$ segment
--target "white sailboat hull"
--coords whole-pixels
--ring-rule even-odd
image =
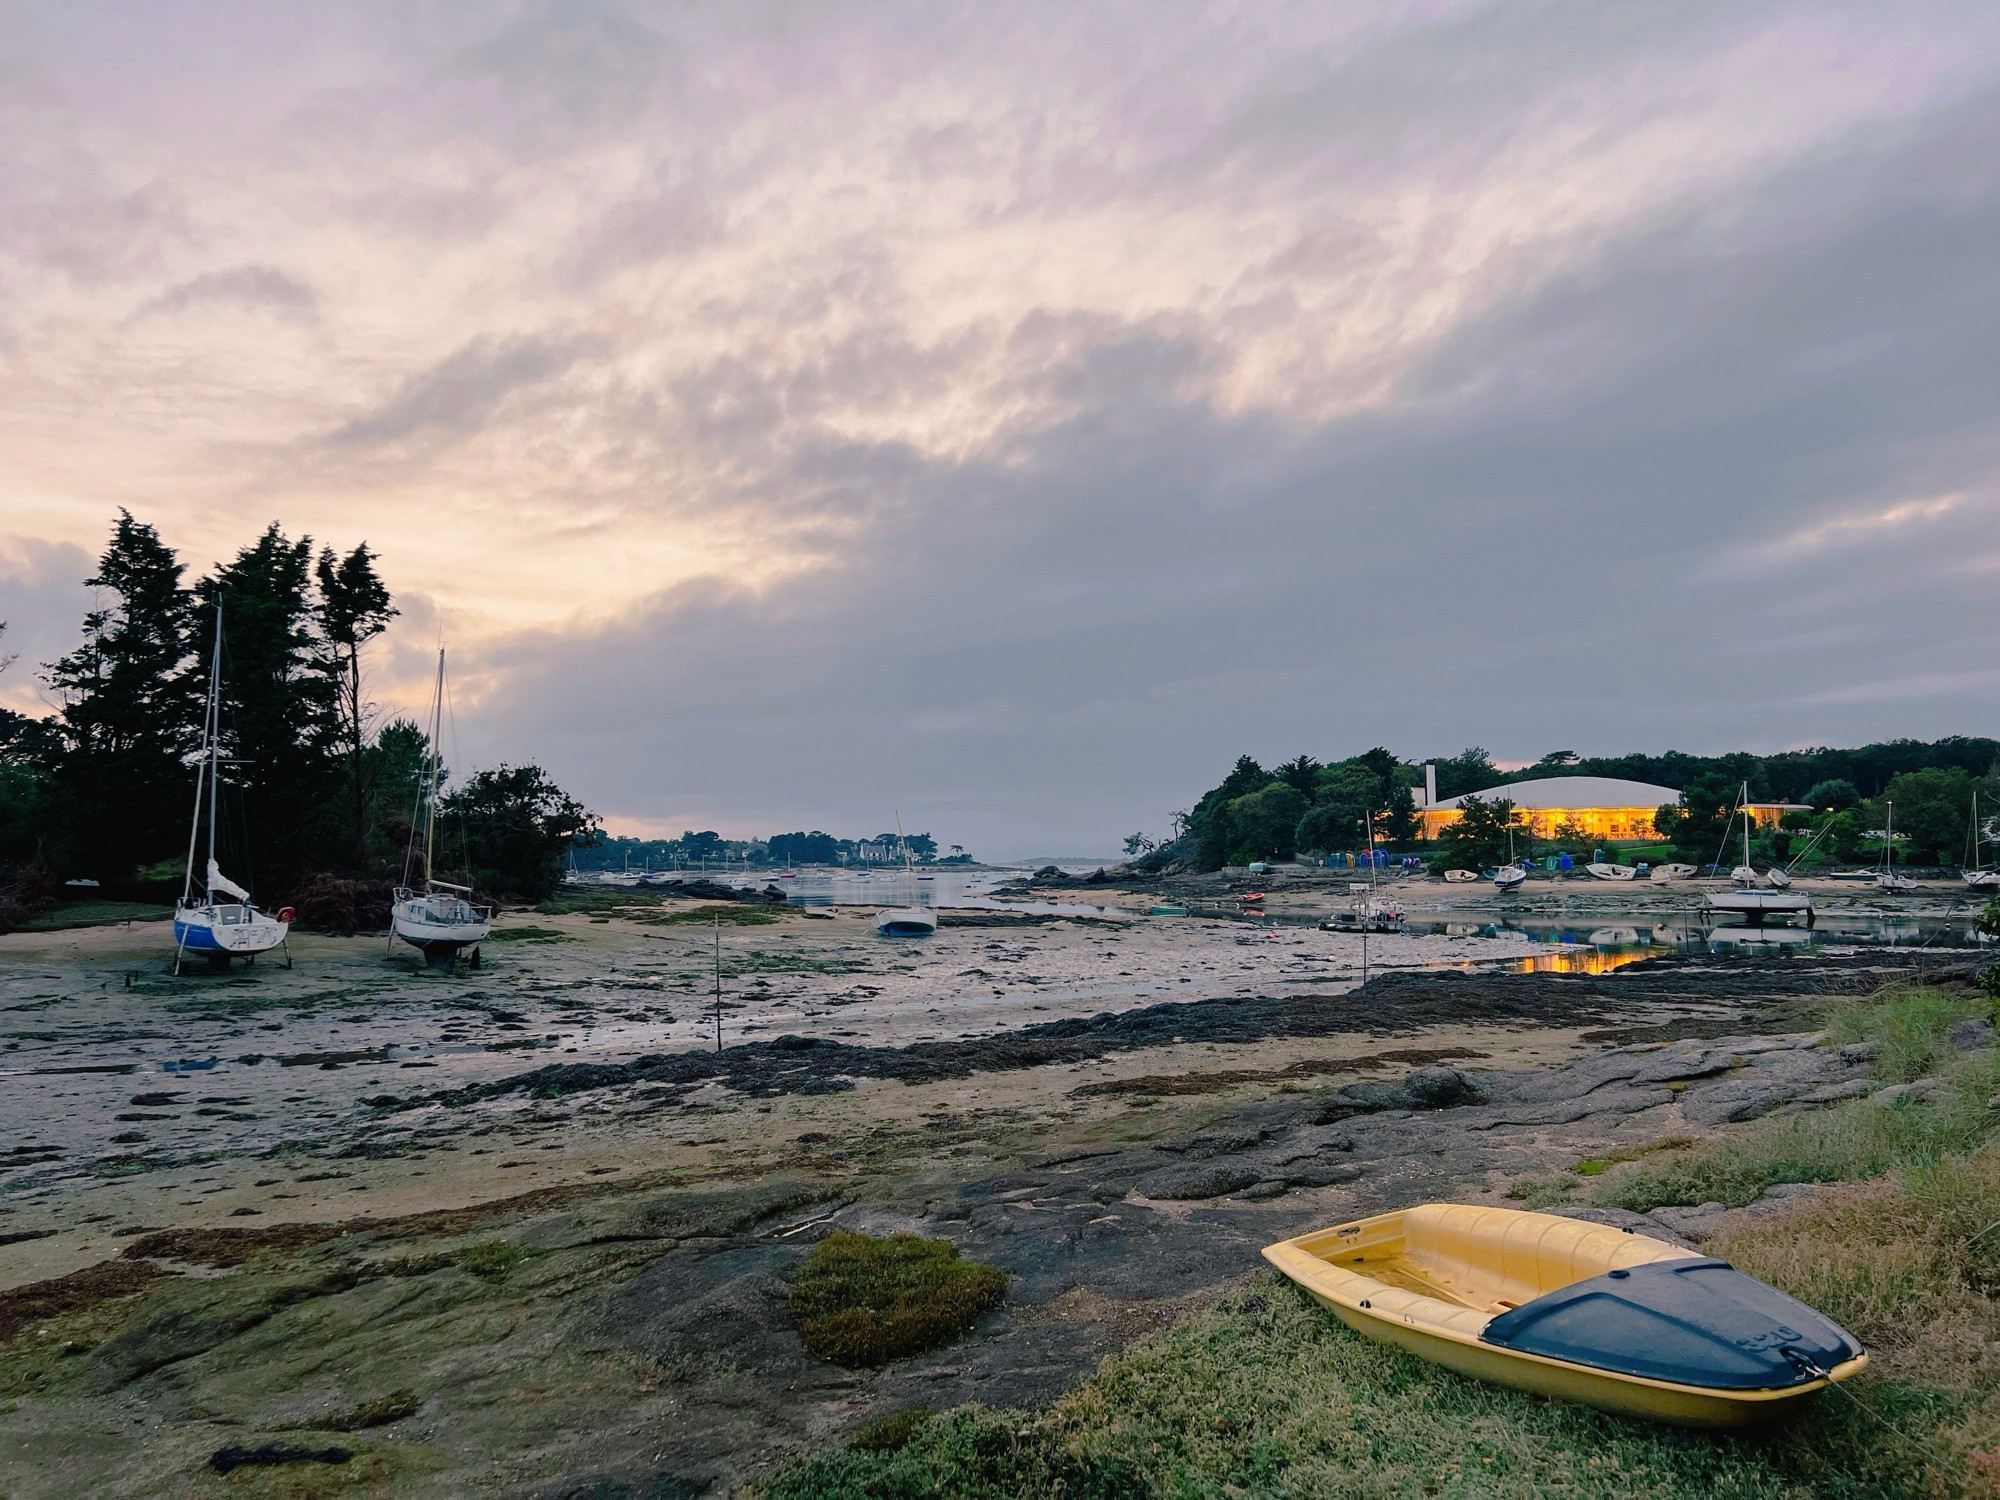
[[[1499,890],[1506,891],[1516,889],[1524,883],[1527,877],[1527,871],[1520,865],[1510,865],[1497,870],[1493,878],[1493,883]]]
[[[392,929],[396,937],[420,950],[430,962],[449,961],[462,949],[479,946],[491,933],[490,909],[475,906],[453,895],[398,890],[392,910]]]
[[[933,936],[938,928],[936,913],[925,908],[912,907],[878,911],[874,921],[876,933],[886,936]]]
[[[282,946],[288,937],[289,923],[245,905],[215,903],[207,904],[182,904],[176,911],[172,925],[178,950],[220,958],[251,957]]]
[[[1586,865],[1586,873],[1598,880],[1629,882],[1636,878],[1637,872],[1635,867],[1597,862]]]
[[[1727,891],[1710,893],[1705,900],[1711,912],[1742,915],[1754,922],[1773,916],[1812,916],[1812,904],[1809,894],[1800,891],[1748,887]]]
[[[1963,872],[1964,882],[1968,890],[1985,893],[2000,893],[2000,870],[1972,870]]]

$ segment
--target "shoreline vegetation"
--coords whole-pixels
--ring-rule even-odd
[[[1797,803],[1812,810],[1787,813],[1776,828],[1760,829],[1752,843],[1757,861],[1782,864],[1798,853],[1805,867],[1877,859],[1885,804],[1894,801],[1899,864],[1972,863],[1969,835],[1973,796],[2000,808],[2000,740],[1955,736],[1932,742],[1898,740],[1845,749],[1695,756],[1678,752],[1591,757],[1559,750],[1524,768],[1504,772],[1478,746],[1427,762],[1402,760],[1384,747],[1325,764],[1305,754],[1268,770],[1250,755],[1240,756],[1227,777],[1176,818],[1173,836],[1164,842],[1136,833],[1125,844],[1141,872],[1209,871],[1305,855],[1337,854],[1365,847],[1370,827],[1379,850],[1427,856],[1435,864],[1489,869],[1508,858],[1508,823],[1514,822],[1514,853],[1586,856],[1610,845],[1579,828],[1558,826],[1552,838],[1535,839],[1505,800],[1479,800],[1477,794],[1506,784],[1568,776],[1611,777],[1674,788],[1680,797],[1654,812],[1655,829],[1667,855],[1700,865],[1713,862],[1742,787],[1748,786],[1752,801]],[[1415,792],[1424,787],[1427,763],[1435,774],[1438,798],[1471,796],[1463,817],[1432,841],[1423,840]]]
[[[1828,1007],[1826,1045],[1865,1049],[1892,1088],[1818,1113],[1752,1121],[1703,1140],[1672,1140],[1621,1163],[1580,1162],[1566,1183],[1515,1185],[1539,1206],[1647,1211],[1666,1205],[1748,1206],[1774,1185],[1817,1185],[1778,1214],[1727,1221],[1703,1247],[1811,1304],[1860,1335],[1874,1360],[1852,1389],[1822,1392],[1807,1415],[1741,1434],[1692,1433],[1538,1399],[1466,1379],[1350,1332],[1289,1283],[1268,1274],[1112,1357],[1084,1384],[1034,1413],[972,1406],[874,1423],[845,1447],[785,1466],[755,1491],[764,1500],[913,1500],[922,1496],[1115,1500],[1158,1495],[1542,1496],[1943,1497],[2000,1495],[2000,1086],[1990,995],[1901,986]]]

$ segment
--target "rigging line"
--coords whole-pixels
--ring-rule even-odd
[[[1947,1450],[1933,1442],[1917,1438],[1904,1431],[1847,1387],[1846,1383],[1833,1381],[1829,1373],[1808,1357],[1793,1349],[1787,1348],[1782,1351],[1790,1361],[1813,1378],[1825,1380],[1829,1388],[1841,1393],[1862,1412],[1921,1454],[1934,1461],[1942,1460],[1949,1464],[1951,1456]]]

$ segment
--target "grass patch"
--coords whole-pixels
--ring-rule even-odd
[[[874,1419],[860,1428],[850,1440],[848,1447],[866,1452],[893,1453],[905,1447],[920,1426],[936,1413],[932,1409],[922,1406],[912,1406]]]
[[[657,908],[663,904],[664,898],[656,893],[637,890],[561,890],[533,908],[540,915],[565,915],[576,914],[603,915],[615,913],[625,908],[648,907]]]
[[[788,1303],[800,1322],[800,1342],[815,1356],[844,1366],[869,1367],[928,1351],[950,1342],[1003,1300],[1006,1276],[994,1267],[961,1259],[950,1241],[903,1234],[880,1238],[839,1230],[817,1243],[792,1286]]]
[[[635,918],[649,925],[697,925],[706,926],[718,921],[723,925],[740,926],[761,926],[776,923],[785,909],[772,906],[744,904],[714,904]]]
[[[1571,1170],[1580,1176],[1593,1177],[1601,1175],[1617,1164],[1639,1160],[1659,1152],[1683,1150],[1695,1146],[1698,1142],[1692,1137],[1668,1137],[1657,1141],[1616,1148],[1600,1156],[1585,1158],[1574,1165]]]
[[[573,941],[575,936],[558,929],[535,926],[518,926],[520,927],[497,928],[490,932],[486,941],[493,942],[554,943]]]
[[[1949,1026],[1988,1003],[1920,990],[1897,990],[1840,1008],[1838,1034],[1876,1043],[1878,1059],[1893,1058],[1901,1068],[1923,1067],[1937,1080],[1926,1102],[1905,1098],[1890,1106],[1859,1098],[1830,1110],[1756,1121],[1714,1141],[1607,1175],[1592,1200],[1600,1205],[1644,1211],[1662,1205],[1718,1201],[1730,1206],[1748,1205],[1774,1184],[1846,1181],[1877,1177],[1893,1171],[1927,1171],[1951,1156],[1973,1153],[2000,1136],[2000,1110],[1988,1106],[2000,1093],[2000,1057],[1991,1049],[1958,1054],[1942,1039]]]
[[[519,1247],[503,1240],[480,1242],[457,1252],[453,1258],[458,1266],[473,1275],[487,1279],[498,1279],[507,1275],[524,1257],[525,1252]]]
[[[152,903],[103,900],[63,902],[49,911],[30,918],[22,924],[20,930],[36,932],[57,931],[119,924],[130,921],[158,921],[170,919],[174,911],[171,906]]]
[[[1990,997],[1923,988],[1895,987],[1836,1006],[1829,1018],[1828,1032],[1835,1043],[1866,1043],[1872,1046],[1872,1065],[1875,1075],[1887,1082],[1905,1082],[1928,1076],[1941,1064],[1956,1059],[1946,1035],[1952,1025],[1969,1018],[1994,1019],[1994,1003]]]
[[[1686,1431],[1537,1399],[1464,1378],[1350,1332],[1290,1284],[1264,1275],[1247,1292],[1127,1348],[1088,1382],[1039,1414],[965,1407],[924,1421],[894,1450],[847,1449],[820,1454],[780,1472],[763,1490],[764,1500],[911,1500],[927,1496],[1088,1500],[1223,1496],[1673,1497],[1677,1500],[1767,1500],[1964,1493],[1965,1471],[1932,1473],[1838,1394],[1815,1397],[1804,1419],[1745,1436]],[[1872,1382],[1868,1397],[1908,1431],[1935,1433],[1960,1410],[1949,1393]]]

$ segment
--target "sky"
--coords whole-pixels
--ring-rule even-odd
[[[1241,755],[1339,757],[1382,743],[1402,755],[1758,749],[2000,731],[2000,5],[1766,3],[916,4],[24,3],[0,0],[0,533],[1,703],[48,712],[34,666],[71,647],[112,517],[127,506],[203,571],[275,521],[342,550],[366,540],[404,611],[371,665],[383,711],[418,706],[438,641],[452,660],[455,766],[536,760],[623,833],[926,830],[987,857],[1109,853],[1129,831],[1160,833]]]

